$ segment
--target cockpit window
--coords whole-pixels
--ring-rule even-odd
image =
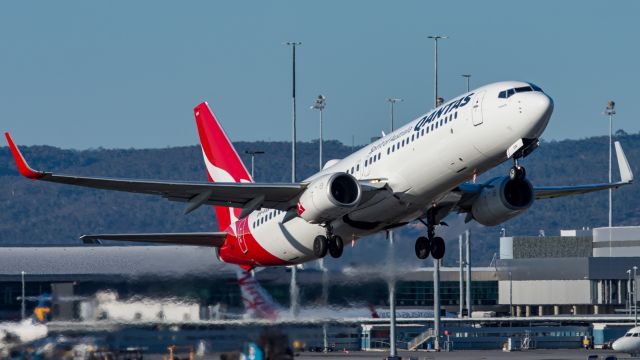
[[[535,91],[543,92],[543,90],[541,88],[534,84],[533,83],[529,83],[529,84],[533,89]]]
[[[528,84],[531,86],[525,86],[521,87],[513,88],[499,92],[498,97],[501,98],[505,99],[510,97],[516,93],[529,92],[534,91],[538,92],[542,92],[541,88],[533,84]]]
[[[526,86],[522,87],[515,88],[515,93],[528,92],[533,91],[533,89],[529,86]]]
[[[633,336],[634,337],[638,337],[640,334],[638,333],[633,333],[632,337]]]

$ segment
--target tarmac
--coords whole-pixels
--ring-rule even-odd
[[[403,360],[434,360],[438,359],[457,360],[482,360],[505,359],[542,360],[587,360],[590,355],[597,355],[599,360],[604,360],[613,355],[619,359],[631,359],[630,355],[616,353],[610,350],[595,350],[573,349],[571,350],[533,350],[506,352],[499,350],[463,350],[448,352],[404,351],[399,351],[398,354]],[[316,359],[386,359],[388,353],[384,352],[368,352],[359,351],[346,353],[339,352],[326,354],[318,353],[303,353],[294,358],[299,360]]]
[[[590,355],[597,355],[599,360],[612,360],[607,357],[613,356],[618,359],[636,359],[627,354],[616,353],[610,350],[594,350],[574,349],[566,350],[562,349],[560,350],[533,350],[506,352],[498,350],[463,350],[448,352],[410,351],[399,351],[398,354],[402,360],[437,360],[441,359],[450,360],[491,360],[496,359],[549,360],[587,360]],[[297,360],[340,359],[359,359],[363,360],[374,359],[379,360],[386,359],[389,353],[380,351],[353,351],[349,352],[317,353],[309,352],[299,353],[293,358]],[[219,354],[209,354],[198,359],[208,360],[219,359]],[[145,355],[145,359],[158,360],[163,359],[163,355],[156,355],[151,354]]]

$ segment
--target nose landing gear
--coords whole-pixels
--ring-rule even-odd
[[[526,172],[524,167],[523,166],[519,164],[518,158],[514,158],[514,164],[511,168],[509,172],[509,176],[511,180],[524,180],[526,176]]]
[[[432,257],[437,260],[443,258],[445,251],[445,243],[443,238],[435,236],[435,216],[433,211],[429,211],[428,220],[426,223],[420,219],[427,227],[427,237],[422,236],[417,239],[415,245],[415,250],[416,256],[420,259],[426,259],[430,253]]]

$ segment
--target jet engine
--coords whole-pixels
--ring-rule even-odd
[[[310,223],[316,224],[334,220],[346,214],[353,208],[359,204],[362,191],[359,183],[352,175],[345,173],[335,173],[325,175],[313,180],[301,196],[298,203],[298,215]]]
[[[529,208],[532,204],[534,200],[534,194],[532,184],[527,180],[512,180],[508,177],[499,177],[493,179],[486,183],[479,195],[473,203],[471,210],[474,219],[484,226],[494,226],[502,223],[520,214]]]

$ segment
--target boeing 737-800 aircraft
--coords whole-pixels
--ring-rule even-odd
[[[20,173],[27,178],[88,187],[158,195],[172,201],[186,202],[186,214],[203,205],[215,206],[220,232],[157,234],[104,234],[83,236],[84,241],[112,240],[208,246],[216,248],[219,259],[246,268],[298,264],[324,257],[327,253],[336,258],[343,253],[343,239],[354,240],[370,234],[399,227],[417,220],[426,225],[426,234],[415,241],[415,251],[418,258],[425,259],[431,254],[435,259],[443,258],[445,250],[444,239],[435,236],[435,229],[450,212],[467,213],[467,221],[474,220],[486,226],[494,226],[523,213],[536,200],[584,193],[617,187],[632,183],[633,175],[620,145],[615,143],[621,182],[559,187],[535,187],[527,180],[520,160],[536,148],[552,114],[553,100],[537,86],[528,82],[506,81],[487,85],[456,97],[399,129],[364,147],[343,159],[327,161],[322,171],[299,183],[285,184],[254,183],[234,148],[206,103],[195,106],[194,113],[210,183],[151,181],[70,176],[31,170],[7,132],[6,136]],[[509,159],[513,159],[514,165],[507,176],[493,178],[482,185],[469,180]]]

